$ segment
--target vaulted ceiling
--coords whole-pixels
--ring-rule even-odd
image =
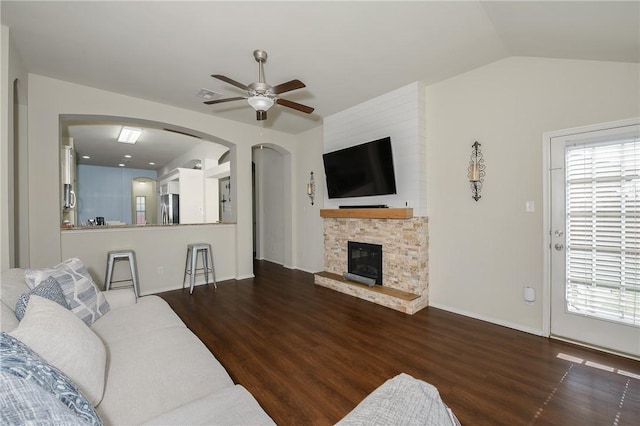
[[[180,2],[4,1],[0,3],[2,24],[7,26],[29,72],[167,104],[294,134],[321,125],[322,118],[415,81],[434,83],[509,56],[531,56],[611,61],[640,62],[640,2],[602,2],[451,1],[314,2],[222,1]],[[288,99],[315,107],[315,112],[309,115],[277,105],[271,108],[266,121],[256,122],[255,112],[243,101],[207,106],[196,94],[205,87],[226,97],[245,95],[240,89],[212,78],[210,74],[222,74],[245,84],[258,81],[258,67],[252,55],[254,49],[267,50],[266,81],[273,85],[297,78],[308,86],[282,96]]]

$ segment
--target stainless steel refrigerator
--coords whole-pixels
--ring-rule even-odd
[[[161,196],[161,210],[162,224],[179,224],[179,194],[166,194]]]

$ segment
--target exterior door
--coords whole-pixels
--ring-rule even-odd
[[[640,126],[634,124],[554,137],[550,138],[550,171],[551,219],[550,256],[551,274],[550,311],[551,315],[550,330],[552,336],[571,340],[640,358]]]

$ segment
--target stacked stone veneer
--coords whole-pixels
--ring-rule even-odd
[[[419,296],[412,301],[379,292],[373,291],[366,287],[354,285],[322,276],[316,274],[315,283],[332,289],[410,314],[414,313],[428,305],[428,217],[414,217],[407,219],[326,218],[324,218],[324,259],[326,271],[342,276],[348,267],[347,252],[347,241],[355,241],[382,245],[383,259],[383,286]]]

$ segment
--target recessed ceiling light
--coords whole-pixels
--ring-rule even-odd
[[[146,182],[144,181],[139,181],[138,183],[141,185],[146,185]]]
[[[121,163],[117,165],[120,167],[124,167],[126,165],[122,163]]]
[[[82,158],[85,159],[90,159],[90,156],[87,155],[83,155]]]
[[[142,129],[123,126],[123,127],[118,138],[118,142],[131,144],[135,144],[142,133]]]
[[[128,155],[124,155],[124,157],[129,159],[133,157],[132,156],[127,154]]]
[[[154,165],[157,163],[153,162],[149,162],[148,164],[153,166]]]

